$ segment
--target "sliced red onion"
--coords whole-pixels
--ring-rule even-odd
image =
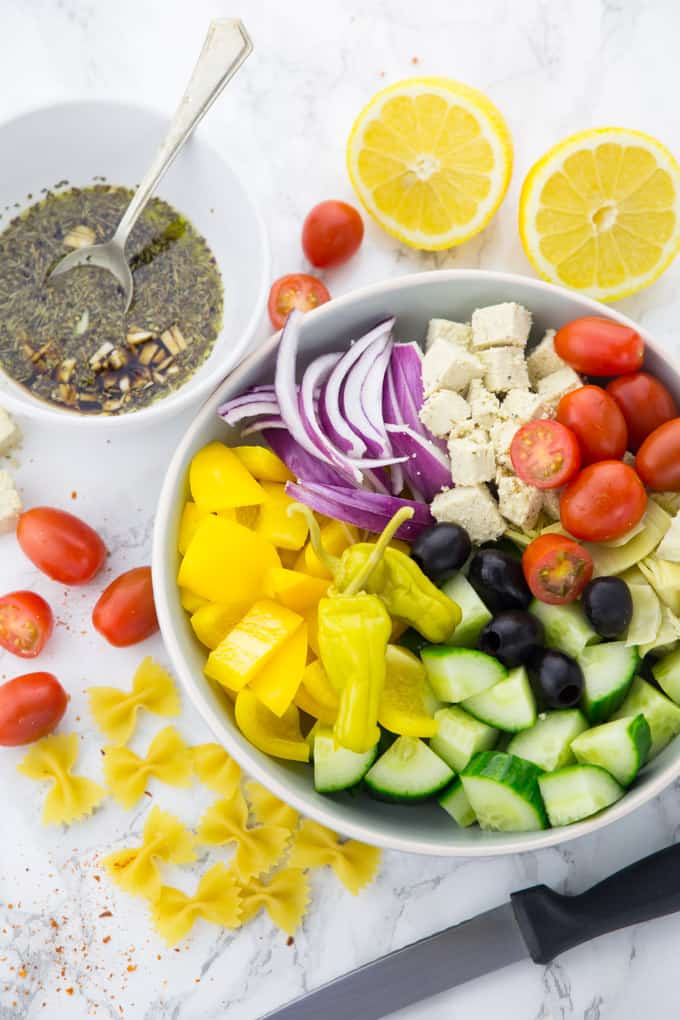
[[[429,440],[406,426],[388,425],[387,428],[395,453],[401,454],[407,457],[403,470],[408,482],[425,497],[428,502],[445,487],[452,485],[450,465],[447,455],[437,446]]]
[[[338,486],[308,483],[298,484],[289,482],[286,486],[287,494],[317,512],[375,533],[381,532],[397,510],[405,506],[414,509],[414,516],[400,527],[395,535],[407,541],[413,541],[422,531],[431,526],[434,522],[428,507],[424,504],[363,490],[348,490]]]
[[[318,413],[318,391],[325,382],[340,358],[341,354],[334,353],[321,356],[312,361],[305,371],[299,389],[298,401],[303,427],[311,441],[322,450],[328,450],[331,461],[339,463],[344,462],[344,458],[341,454],[336,457],[335,451],[329,448],[329,439],[320,423]],[[348,481],[358,482],[356,468],[340,472],[348,475]]]
[[[404,423],[399,410],[394,383],[389,367],[384,379],[382,408],[384,420],[386,425],[392,424],[402,426]],[[393,494],[397,495],[402,492],[405,484],[405,477],[402,465],[394,465],[391,470],[392,490]]]
[[[272,417],[262,417],[255,419],[247,426],[241,429],[241,436],[246,436],[269,429],[285,429],[285,426],[280,416],[277,415]]]
[[[341,488],[345,483],[344,478],[332,468],[320,462],[315,456],[311,455],[298,444],[283,425],[271,427],[263,423],[263,435],[266,441],[273,451],[283,461],[294,476],[301,482],[318,483],[322,485],[333,485]],[[345,491],[352,492],[348,487]]]
[[[369,455],[388,457],[392,453],[382,418],[382,394],[384,377],[391,354],[391,342],[389,335],[379,337],[365,349],[346,375],[341,394],[341,409],[345,420],[354,432],[363,442]]]
[[[397,403],[404,423],[414,431],[425,434],[424,428],[418,416],[424,401],[424,395],[422,377],[422,353],[419,346],[415,342],[394,344],[390,365],[390,373],[394,382]]]
[[[279,403],[275,400],[271,401],[262,399],[258,399],[241,405],[227,407],[227,405],[220,409],[220,415],[226,423],[233,426],[246,419],[266,415],[264,416],[278,415],[279,411]]]

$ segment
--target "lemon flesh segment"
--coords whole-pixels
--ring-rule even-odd
[[[592,129],[570,137],[552,148],[533,166],[524,182],[520,198],[519,227],[526,254],[540,275],[549,281],[579,289],[601,300],[614,300],[639,291],[659,277],[680,249],[680,166],[663,144],[642,133],[620,128]]]
[[[438,250],[460,244],[484,228],[498,208],[506,192],[512,168],[512,143],[506,124],[496,107],[481,93],[465,85],[443,78],[416,78],[397,83],[378,93],[359,114],[350,134],[347,149],[347,167],[352,184],[367,212],[388,232],[410,246],[425,250]]]

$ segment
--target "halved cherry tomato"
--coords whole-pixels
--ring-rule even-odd
[[[639,477],[633,469],[622,461],[611,460],[598,462],[587,467],[567,486],[560,499],[560,513],[562,526],[578,539],[594,542],[606,541],[620,537],[632,528],[643,516],[647,503],[647,494]]]
[[[603,460],[621,459],[627,448],[628,431],[624,417],[617,403],[603,388],[593,385],[586,385],[563,396],[559,403],[557,411],[557,421],[573,431],[578,440],[584,465]]]
[[[0,597],[0,646],[21,658],[33,658],[42,651],[53,630],[53,615],[49,604],[38,594],[28,591],[17,591]]]
[[[657,379],[645,371],[619,377],[609,383],[606,389],[619,406],[628,425],[628,448],[636,453],[645,438],[662,424],[680,415],[678,406],[670,391]]]
[[[107,551],[102,539],[91,527],[77,517],[59,509],[47,507],[38,507],[25,512],[20,517],[17,529],[17,538],[24,553],[40,570],[52,579],[68,585],[84,584],[92,579],[103,565]]]
[[[268,303],[268,310],[271,322],[275,329],[282,328],[288,315],[294,307],[306,312],[330,300],[330,295],[324,284],[314,276],[302,273],[297,273],[284,276],[275,281],[271,288]]]
[[[644,355],[644,343],[636,331],[619,323],[601,317],[584,317],[572,321],[557,331],[554,342],[556,353],[578,372],[594,376],[608,376],[636,372],[641,368]]]
[[[318,267],[328,267],[338,265],[349,259],[359,248],[363,239],[364,227],[360,213],[351,205],[342,201],[328,200],[317,204],[308,214],[304,221],[302,233],[302,246],[306,256],[312,264]]]
[[[66,710],[69,696],[53,674],[45,672],[35,672],[17,677],[0,686],[0,746],[17,746],[33,742],[53,731],[61,720]]]
[[[526,581],[532,593],[537,599],[550,604],[564,604],[575,600],[581,593],[591,578],[593,570],[593,562],[590,553],[576,542],[562,535],[554,534],[546,534],[538,537],[527,546],[523,553],[522,564]]]
[[[642,481],[651,489],[657,491],[680,491],[680,416],[662,424],[644,440],[636,456],[635,468]]]
[[[127,571],[115,579],[103,592],[93,610],[92,618],[94,627],[114,646],[121,647],[132,645],[144,640],[159,629],[154,603],[151,572],[150,567],[144,566]]]
[[[581,462],[581,453],[577,438],[572,431],[556,421],[545,419],[535,419],[520,427],[513,438],[510,449],[510,455],[515,472],[523,481],[540,489],[558,489],[571,479],[579,469]]]

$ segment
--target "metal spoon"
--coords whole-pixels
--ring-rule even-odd
[[[130,232],[164,174],[207,111],[248,56],[252,51],[252,43],[242,22],[235,19],[220,19],[211,22],[204,44],[188,85],[162,144],[150,168],[135,192],[112,238],[105,242],[82,247],[61,259],[48,275],[48,281],[81,266],[93,266],[107,270],[117,279],[122,288],[125,300],[125,313],[130,308],[134,288],[133,279],[125,253],[125,245]]]

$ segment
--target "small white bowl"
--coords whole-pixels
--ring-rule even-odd
[[[342,833],[389,849],[445,856],[487,856],[535,850],[587,834],[625,816],[662,791],[680,772],[680,737],[643,770],[633,789],[617,804],[593,818],[565,828],[526,833],[496,833],[458,827],[436,803],[410,807],[378,803],[366,795],[328,797],[315,793],[311,767],[269,758],[250,745],[235,726],[231,702],[202,675],[207,652],[195,639],[187,615],[181,607],[176,582],[178,565],[177,540],[180,512],[188,491],[187,472],[192,456],[212,439],[236,444],[239,435],[217,418],[217,406],[252,385],[271,382],[278,342],[278,334],[247,358],[206,402],[181,442],[169,466],[156,515],[153,546],[153,577],[156,606],[164,641],[183,687],[219,740],[247,772],[301,812]],[[400,340],[422,339],[431,316],[467,321],[475,307],[515,300],[533,311],[535,335],[584,315],[602,315],[638,329],[647,344],[646,364],[680,399],[680,370],[650,336],[619,312],[577,293],[522,276],[477,270],[455,270],[424,273],[385,281],[334,300],[304,317],[301,366],[319,354],[341,349],[387,315],[397,315],[396,336]]]
[[[269,247],[265,226],[253,198],[225,160],[206,142],[200,130],[183,148],[160,184],[157,194],[186,216],[207,241],[217,261],[224,287],[223,326],[209,357],[180,389],[144,408],[121,415],[90,415],[63,409],[36,398],[0,370],[0,402],[17,413],[47,423],[72,424],[92,429],[139,426],[174,415],[193,402],[204,400],[245,353],[264,312],[270,269]],[[12,155],[4,160],[0,177],[0,230],[4,229],[15,215],[42,197],[42,191],[65,181],[71,186],[88,186],[102,176],[112,185],[135,187],[148,167],[168,125],[170,116],[141,107],[105,102],[73,102],[40,109],[0,125],[0,152]]]

